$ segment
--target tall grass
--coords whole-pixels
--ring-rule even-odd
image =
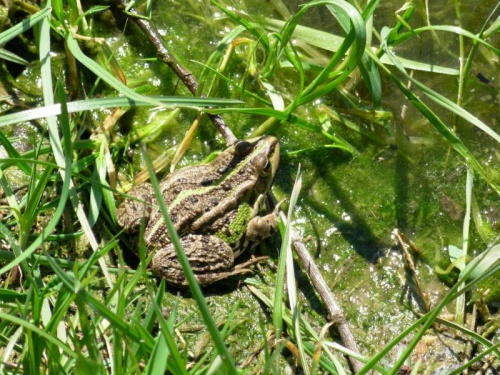
[[[39,9],[24,3],[21,8],[31,14],[0,34],[0,58],[19,65],[30,65],[26,59],[5,46],[8,42],[32,33],[30,44],[37,50],[42,99],[38,106],[14,106],[0,116],[0,142],[8,156],[0,160],[0,182],[5,198],[0,234],[10,249],[0,251],[2,286],[0,290],[0,372],[16,374],[59,373],[162,373],[187,374],[260,372],[279,374],[287,367],[300,367],[305,374],[342,374],[351,372],[342,355],[350,355],[365,363],[359,375],[373,370],[383,374],[398,374],[428,330],[435,324],[449,326],[483,348],[482,353],[466,361],[449,373],[460,373],[488,355],[500,360],[499,345],[456,322],[444,321],[438,315],[455,299],[462,310],[466,304],[466,294],[500,270],[498,237],[486,236],[481,253],[469,259],[462,253],[459,276],[437,305],[406,328],[376,353],[353,353],[327,337],[326,319],[311,322],[303,307],[308,303],[298,294],[289,236],[301,179],[292,193],[287,225],[281,225],[282,245],[275,281],[267,277],[244,280],[249,293],[269,315],[258,312],[262,336],[256,345],[263,361],[242,367],[243,359],[232,350],[238,328],[237,303],[223,317],[214,315],[215,310],[196,282],[163,201],[159,205],[187,279],[191,295],[210,343],[197,357],[176,328],[185,316],[178,296],[167,314],[163,308],[167,300],[164,280],[157,283],[147,269],[152,256],[141,239],[137,242],[139,265],[132,273],[123,258],[124,239],[117,241],[122,231],[116,224],[116,203],[125,193],[116,187],[115,167],[124,171],[126,146],[161,130],[146,125],[134,134],[120,133],[120,140],[109,135],[120,131],[101,127],[101,121],[88,120],[89,111],[149,107],[264,117],[264,121],[247,132],[249,136],[297,128],[318,142],[300,150],[284,150],[286,156],[333,150],[356,156],[361,150],[332,126],[333,116],[340,115],[334,108],[315,116],[306,116],[328,97],[337,96],[388,130],[383,85],[390,81],[426,119],[445,143],[481,181],[500,194],[498,177],[444,119],[447,112],[473,126],[496,145],[500,137],[493,127],[465,109],[459,99],[455,102],[415,78],[409,70],[459,76],[461,96],[473,60],[479,52],[499,58],[500,53],[493,40],[500,27],[499,21],[486,20],[477,34],[456,26],[434,25],[412,28],[413,4],[394,16],[394,23],[376,31],[372,23],[381,1],[368,1],[365,5],[339,0],[312,0],[285,19],[259,19],[212,0],[211,7],[224,13],[225,36],[205,61],[199,62],[200,97],[149,95],[128,85],[122,76],[119,60],[103,39],[94,39],[93,17],[108,10],[105,4],[82,10],[80,1],[46,0]],[[416,41],[425,33],[451,33],[461,39],[471,43],[466,64],[458,70],[404,59],[396,54],[398,46]],[[4,129],[34,121],[41,130],[33,148],[27,151],[18,151],[13,140]],[[302,24],[306,14],[321,9],[339,29],[339,36]],[[360,76],[370,102],[358,105],[349,89],[352,75]],[[143,144],[141,154],[157,196],[161,196],[152,161]],[[238,99],[211,98],[221,92],[224,84],[234,86]],[[17,192],[8,171],[15,169],[28,181]],[[286,74],[294,79],[294,93],[287,92],[276,76]],[[78,95],[74,96],[70,79],[76,68],[79,73]],[[361,135],[369,133],[350,119],[342,122]],[[469,214],[474,210],[471,182],[467,185]],[[404,348],[394,360],[390,350],[404,342]],[[244,65],[245,70],[241,78],[230,69]],[[64,70],[54,56],[61,57],[64,49]],[[469,230],[464,230],[464,243],[469,242]],[[498,4],[491,12],[491,19],[498,13]],[[285,4],[277,3],[276,8],[285,11]],[[90,54],[86,41],[95,47]],[[106,119],[114,122],[113,113]],[[239,135],[245,132],[234,126]]]

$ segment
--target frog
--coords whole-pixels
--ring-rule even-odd
[[[236,274],[241,273],[243,268],[235,264],[235,260],[248,248],[271,236],[276,231],[279,203],[272,212],[260,215],[265,199],[269,193],[275,179],[279,163],[279,143],[276,137],[267,135],[259,137],[238,141],[223,151],[210,162],[184,167],[169,174],[160,183],[160,191],[187,258],[200,285],[207,285]],[[172,243],[162,214],[159,209],[151,183],[147,182],[135,186],[117,209],[117,223],[129,233],[140,232],[141,221],[145,220],[144,239],[148,251],[156,251],[151,262],[151,268],[154,273],[168,283],[180,287],[186,286],[187,282]]]

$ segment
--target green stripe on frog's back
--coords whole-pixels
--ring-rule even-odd
[[[200,186],[199,188],[186,190],[179,194],[169,207],[172,213],[184,200],[193,197],[197,197],[200,202],[210,203],[204,197],[221,198],[211,211],[203,212],[193,224],[193,229],[196,230],[219,215],[237,207],[238,203],[245,199],[249,199],[248,194],[254,185],[262,172],[249,165],[253,159],[263,153],[266,153],[269,146],[267,142],[257,142],[256,147],[247,155],[240,160],[233,168],[227,167],[226,172],[222,174],[220,178],[214,180],[207,186]],[[228,156],[234,157],[232,149],[228,149],[225,153],[218,156],[218,158]],[[225,184],[229,186],[222,186]]]
[[[249,160],[251,160],[256,156],[261,153],[264,148],[268,145],[264,143],[260,143],[250,154],[245,157],[237,164],[235,168],[231,168],[228,172],[222,174],[220,178],[214,181],[208,186],[201,186],[196,189],[186,190],[180,193],[168,208],[171,209],[179,204],[183,200],[195,194],[200,195],[205,195],[209,193],[213,190],[221,186],[224,182],[228,180],[236,174],[243,168],[247,165]],[[237,185],[228,192],[229,196],[237,190]],[[214,162],[219,157],[223,154],[214,159]]]
[[[234,146],[226,150],[210,163],[214,167],[223,171],[219,178],[209,181],[210,185],[205,186],[199,185],[198,187],[184,190],[179,193],[168,207],[168,209],[174,219],[176,229],[182,233],[189,224],[189,231],[193,232],[202,231],[205,227],[218,218],[222,217],[230,211],[235,209],[245,201],[251,205],[250,199],[256,199],[251,193],[259,178],[263,174],[262,167],[256,168],[256,163],[251,164],[255,158],[263,155],[267,159],[275,149],[276,139],[271,137],[263,137],[251,143],[254,148],[246,155],[242,156],[240,161],[232,168],[231,164],[235,157],[234,152]],[[154,237],[158,230],[163,231],[164,224],[160,217],[154,224],[149,233],[150,238]],[[173,173],[184,173],[187,181],[195,178],[189,178],[190,166]],[[198,182],[200,176],[193,171]],[[250,220],[250,216],[244,220]],[[240,216],[239,220],[244,219]]]

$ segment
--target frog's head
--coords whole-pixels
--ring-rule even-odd
[[[235,158],[239,160],[238,167],[243,168],[247,168],[246,172],[257,178],[254,189],[257,194],[263,194],[269,190],[273,182],[279,163],[279,143],[277,138],[272,136],[261,136],[263,137],[254,138],[237,142],[232,148],[232,152]]]

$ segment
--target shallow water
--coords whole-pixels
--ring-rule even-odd
[[[341,93],[331,93],[315,105],[300,109],[296,114],[317,125],[324,116],[324,106],[335,109],[363,130],[361,134],[332,119],[334,132],[349,141],[358,152],[354,156],[337,149],[310,150],[294,156],[292,152],[328,142],[324,137],[285,123],[274,132],[282,142],[282,163],[275,187],[277,198],[289,196],[299,162],[304,172],[304,182],[299,205],[295,213],[294,227],[308,240],[308,246],[347,314],[364,352],[374,353],[415,319],[414,311],[419,312],[419,301],[392,232],[397,227],[422,251],[416,259],[418,274],[426,295],[432,306],[442,297],[453,277],[439,277],[434,267],[446,268],[449,263],[447,245],[462,246],[462,228],[465,209],[465,191],[466,167],[464,161],[392,83],[382,73],[383,95],[382,107],[390,117],[385,121],[374,121],[370,109],[370,96],[358,78]],[[194,72],[200,72],[202,67],[191,60],[204,62],[220,40],[234,25],[220,12],[206,7],[200,2],[165,1],[165,7],[177,10],[155,14],[155,18],[173,49]],[[499,128],[498,57],[481,47],[473,61],[472,73],[467,79],[462,101],[464,107],[498,132]],[[424,3],[418,3],[410,23],[414,28],[428,24],[459,25],[473,33],[478,33],[495,4],[493,0],[471,5],[440,1],[430,3],[428,20]],[[443,32],[426,32],[395,48],[396,56],[459,70],[459,38],[454,34]],[[449,127],[456,129],[457,135],[486,168],[493,181],[500,182],[495,166],[500,160],[497,143],[482,132],[429,100],[423,99]],[[490,231],[487,240],[500,231],[498,195],[477,175],[474,190],[483,220]],[[414,71],[414,77],[451,100],[456,101],[458,86],[457,76]],[[280,13],[268,3],[255,1],[250,4],[238,3],[233,7],[253,20],[263,17],[282,19]],[[238,137],[248,136],[264,119],[256,116],[232,114],[224,116]],[[376,30],[397,23],[394,14],[403,3],[383,2],[375,12],[373,23]],[[297,75],[288,70],[278,70],[271,81],[289,101],[297,87]],[[303,25],[339,33],[340,28],[332,24],[332,16],[323,8],[304,17]],[[205,123],[190,158],[207,147],[214,147],[211,124]],[[230,63],[227,74],[237,81],[244,75],[245,55],[241,50]],[[229,85],[221,84],[216,96],[243,98],[252,105],[256,104]],[[471,250],[477,253],[487,246],[474,228],[471,232]],[[306,281],[302,278],[301,285],[305,297],[310,299],[317,314],[323,314],[320,305],[311,293]],[[172,137],[178,141],[187,126],[182,118],[179,127],[165,138],[166,144],[173,144]],[[492,290],[489,298],[493,305],[499,302],[499,290]],[[259,89],[254,81],[247,80],[248,89]],[[295,5],[287,1],[288,10],[293,13]],[[472,44],[465,38],[465,54]],[[330,52],[320,50],[321,56],[330,56]],[[379,46],[375,34],[371,45]],[[498,35],[489,42],[498,45]],[[415,89],[420,99],[425,96]]]

